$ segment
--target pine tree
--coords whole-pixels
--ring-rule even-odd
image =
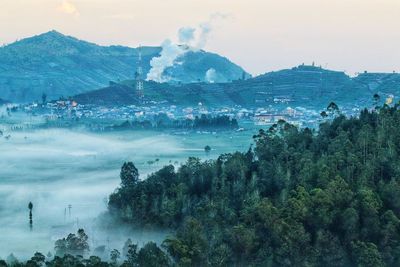
[[[120,174],[121,182],[121,187],[124,188],[132,187],[133,186],[138,182],[139,178],[139,173],[137,169],[133,163],[131,162],[125,162],[122,167],[121,170]]]

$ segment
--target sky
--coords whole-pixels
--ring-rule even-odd
[[[204,46],[205,50],[218,53],[230,59],[254,75],[285,68],[290,68],[303,63],[309,64],[313,62],[326,68],[345,71],[351,75],[366,70],[372,72],[400,72],[400,0],[0,0],[0,44],[6,44],[22,38],[42,33],[54,29],[68,35],[103,45],[117,44],[135,47],[140,45],[158,46],[167,38],[177,41],[177,31],[183,27],[198,27],[207,23],[212,25],[208,39]]]

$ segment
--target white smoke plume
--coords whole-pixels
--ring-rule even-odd
[[[214,23],[217,19],[223,19],[227,17],[218,13],[211,16],[208,22],[202,23],[195,28],[191,27],[183,27],[178,30],[178,40],[180,45],[174,43],[169,39],[165,40],[162,45],[162,50],[159,56],[153,58],[150,62],[151,67],[146,80],[151,80],[157,82],[168,82],[172,78],[164,74],[164,71],[168,68],[174,66],[177,59],[189,51],[194,51],[202,49],[205,47],[212,31]]]
[[[208,22],[200,25],[199,30],[200,28],[199,34],[195,48],[200,49],[204,48],[207,43],[210,34],[212,30],[212,27],[210,22]]]
[[[205,77],[205,80],[209,83],[214,83],[216,81],[217,77],[217,73],[215,69],[213,68],[209,68],[211,69],[207,70]]]
[[[151,69],[147,75],[147,80],[155,81],[161,83],[170,81],[170,77],[164,74],[165,69],[174,65],[175,60],[185,53],[186,51],[185,49],[172,42],[171,40],[167,39],[162,43],[162,49],[161,53],[159,57],[155,57],[150,61]]]
[[[195,37],[195,35],[196,29],[191,27],[182,27],[184,28],[180,28],[178,32],[179,42],[186,44],[192,41]]]

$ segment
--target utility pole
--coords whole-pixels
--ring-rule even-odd
[[[69,213],[69,219],[71,219],[71,211],[72,205],[70,204],[68,205]]]

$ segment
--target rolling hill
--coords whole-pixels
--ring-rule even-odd
[[[63,96],[67,97],[97,89],[108,85],[110,81],[116,81],[133,79],[135,72],[138,53],[138,49],[120,46],[101,46],[64,35],[56,31],[51,31],[43,34],[21,40],[0,48],[0,97],[15,102],[27,102],[41,99],[42,93],[46,94],[48,99],[55,99]],[[234,80],[241,78],[244,70],[227,59],[216,54],[206,52],[201,50],[197,51],[188,51],[176,60],[178,64],[164,70],[175,83],[186,83],[196,81],[205,81],[206,71],[212,68],[218,73],[216,80],[222,82]],[[141,47],[144,75],[150,70],[150,60],[160,54],[162,47]]]
[[[294,106],[304,106],[321,108],[326,106],[329,102],[334,101],[340,105],[355,104],[362,104],[366,107],[376,92],[384,97],[391,94],[396,96],[400,94],[400,74],[367,73],[351,78],[343,72],[328,70],[313,66],[301,65],[293,68],[264,74],[251,79],[234,81],[230,83],[194,83],[177,85],[149,82],[145,84],[145,99],[177,105],[196,105],[200,102],[210,106],[230,105],[228,106],[239,105],[248,107],[259,106],[267,106],[271,104],[282,103]],[[126,104],[137,104],[137,99],[134,93],[134,83],[131,79],[115,85],[75,96],[76,101],[85,104],[113,105]]]

